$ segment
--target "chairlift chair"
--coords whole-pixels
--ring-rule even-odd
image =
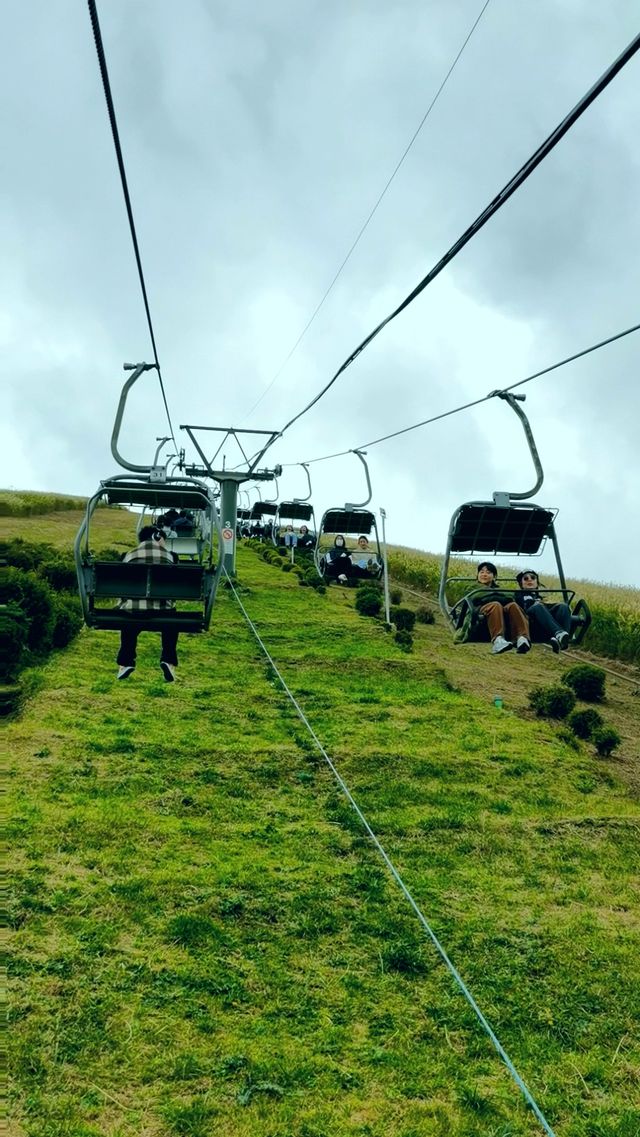
[[[540,598],[567,603],[571,609],[571,643],[576,646],[582,642],[591,622],[591,614],[585,599],[575,599],[576,591],[567,587],[555,528],[556,511],[527,500],[542,487],[544,475],[529,422],[518,402],[524,401],[526,396],[497,391],[492,393],[505,400],[522,421],[538,479],[532,490],[524,493],[494,492],[492,501],[474,501],[465,503],[456,509],[450,522],[446,548],[440,576],[439,601],[442,612],[454,630],[459,631],[464,625],[467,614],[473,611],[472,597],[480,591],[474,578],[449,575],[450,555],[497,557],[503,556],[530,557],[541,555],[548,540],[552,543],[560,586],[556,589],[539,587]],[[484,618],[475,613],[467,639],[471,642],[489,639]],[[518,587],[515,578],[508,578],[515,591]],[[532,627],[532,639],[536,639],[536,632]],[[503,592],[505,578],[500,579]],[[459,596],[464,587],[465,595]]]
[[[284,539],[286,528],[290,525],[299,530],[300,524],[306,524],[315,535],[315,517],[313,507],[310,503],[295,500],[289,501],[284,501],[279,504],[273,527],[272,541],[276,545],[285,544]]]
[[[360,535],[373,539],[374,545],[371,549],[370,566],[366,571],[366,576],[372,579],[380,579],[384,570],[383,558],[375,513],[366,508],[371,499],[372,491],[368,468],[362,451],[354,452],[364,466],[368,492],[366,501],[359,504],[348,503],[341,507],[331,507],[323,515],[318,533],[314,558],[318,572],[326,579],[329,575],[328,568],[327,553],[334,543],[336,534],[344,535],[347,550],[352,554],[357,551],[357,540]]]
[[[85,622],[92,628],[118,631],[131,626],[144,630],[162,631],[174,628],[191,633],[202,632],[209,627],[213,605],[223,565],[221,527],[212,493],[204,482],[190,476],[168,477],[164,466],[139,466],[125,461],[118,452],[117,442],[128,391],[143,372],[152,368],[149,364],[126,368],[134,372],[122,389],[111,441],[112,454],[121,466],[132,473],[116,475],[101,482],[97,491],[88,501],[84,517],[75,539],[74,551],[80,598]],[[150,564],[104,561],[95,557],[90,546],[91,520],[99,503],[141,508],[157,516],[172,509],[191,511],[201,517],[202,544],[199,562],[183,561],[173,564],[154,563]],[[120,609],[114,604],[120,599],[185,602],[190,604],[189,609],[163,608],[147,608],[141,613]],[[167,540],[168,548],[181,538]],[[214,564],[214,545],[218,556]]]

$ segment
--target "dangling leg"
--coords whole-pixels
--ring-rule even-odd
[[[125,627],[121,629],[120,648],[117,657],[117,664],[120,666],[116,677],[121,680],[129,677],[135,668],[136,660],[136,652],[139,629],[132,627]]]
[[[517,603],[511,602],[504,606],[505,618],[509,630],[510,638],[516,642],[516,650],[521,654],[527,653],[531,649],[529,623],[527,616]]]
[[[162,645],[160,666],[166,681],[172,683],[175,679],[175,669],[178,663],[177,652],[177,645],[179,630],[176,628],[162,630],[161,635]]]
[[[511,649],[514,645],[505,638],[505,625],[504,610],[502,604],[497,601],[492,601],[485,604],[480,608],[480,612],[484,615],[486,619],[492,646],[491,650],[495,655]]]

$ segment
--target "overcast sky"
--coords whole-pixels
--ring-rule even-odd
[[[640,30],[638,0],[491,0],[458,65],[360,243],[297,351],[251,415],[316,306],[411,137],[480,10],[483,0],[269,0],[101,0],[98,6],[161,365],[174,426],[187,423],[278,429],[311,399],[364,336],[402,300]],[[0,371],[6,396],[0,428],[0,485],[88,494],[116,468],[108,444],[126,361],[150,360],[152,354],[86,4],[76,0],[29,0],[4,10],[0,110],[2,117]],[[325,397],[270,453],[272,462],[297,462],[350,448],[504,386],[640,321],[640,54],[628,65],[524,186],[427,290],[375,340]],[[559,508],[558,530],[567,575],[638,585],[640,456],[639,333],[527,386],[527,406],[546,474],[538,502]],[[531,487],[534,478],[521,426],[505,404],[495,401],[369,450],[374,507],[386,507],[389,540],[441,553],[452,511],[464,501]],[[154,372],[139,381],[122,436],[122,452],[135,463],[150,460],[167,423]],[[356,458],[312,465],[315,511],[364,497],[364,481]],[[303,470],[288,467],[279,485],[284,498],[306,493]]]

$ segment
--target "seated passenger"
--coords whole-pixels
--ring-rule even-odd
[[[118,670],[116,679],[121,680],[128,679],[135,669],[137,644],[139,633],[144,627],[144,618],[147,613],[154,610],[175,610],[175,604],[173,600],[122,598],[117,606],[120,610],[130,613],[132,617],[132,624],[121,628],[120,647],[117,657]],[[123,561],[133,564],[173,564],[177,562],[177,556],[166,549],[164,532],[155,525],[143,526],[138,536],[139,545],[124,556]],[[161,645],[160,666],[166,682],[172,682],[176,679],[178,627],[161,630]]]
[[[345,539],[342,534],[337,534],[335,538],[333,547],[329,549],[325,556],[324,575],[331,579],[335,579],[342,584],[347,583],[352,573],[352,564],[351,557],[347,549]]]
[[[524,654],[530,650],[529,623],[523,610],[514,600],[514,593],[500,591],[497,582],[497,568],[492,562],[481,562],[477,570],[477,580],[480,587],[468,595],[468,602],[481,614],[485,617],[492,645],[491,650],[494,654],[502,653],[515,647],[519,654]]]
[[[298,538],[296,533],[295,533],[292,525],[288,525],[282,538],[285,547],[296,547],[298,543]]]
[[[369,541],[365,535],[358,536],[357,547],[352,555],[353,571],[353,575],[361,578],[365,578],[377,573],[380,567],[377,557],[369,545]]]
[[[176,531],[172,520],[169,514],[166,514],[159,517],[156,524],[158,529],[160,529],[164,534],[166,538],[174,538],[178,535]]]
[[[538,631],[542,640],[549,643],[555,654],[569,647],[571,628],[571,612],[568,604],[562,602],[546,604],[541,597],[538,590],[540,586],[538,575],[534,570],[525,570],[517,574],[516,578],[521,590],[515,593],[515,600],[527,615],[532,631]]]
[[[182,508],[173,523],[173,527],[177,530],[179,535],[191,535],[194,525],[193,515]]]
[[[298,547],[303,548],[312,548],[315,544],[315,537],[309,530],[307,526],[303,524],[300,528],[298,539]]]

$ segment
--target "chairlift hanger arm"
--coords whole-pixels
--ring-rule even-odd
[[[310,476],[307,462],[302,462],[298,464],[305,470],[308,486],[308,494],[304,497],[296,497],[294,500],[297,502],[302,503],[310,500],[312,495],[312,489]]]
[[[345,503],[345,509],[347,510],[364,508],[368,505],[372,497],[372,488],[367,463],[365,457],[366,452],[356,449],[350,452],[356,455],[362,463],[364,468],[368,492],[368,496],[363,503]]]
[[[490,393],[489,398],[498,397],[505,400],[521,421],[535,468],[537,479],[533,488],[526,492],[508,492],[508,498],[514,500],[523,500],[533,497],[542,486],[544,479],[544,473],[529,421],[524,411],[518,404],[525,401],[526,397],[524,394],[516,395],[506,390],[497,390]]]
[[[141,363],[137,365],[125,364],[123,369],[132,373],[125,383],[122,389],[114,423],[111,440],[111,451],[115,460],[122,468],[141,473],[151,473],[151,467],[147,465],[139,465],[128,462],[120,454],[118,450],[118,441],[125,407],[129,392],[142,373],[146,371],[156,369],[156,364]]]

